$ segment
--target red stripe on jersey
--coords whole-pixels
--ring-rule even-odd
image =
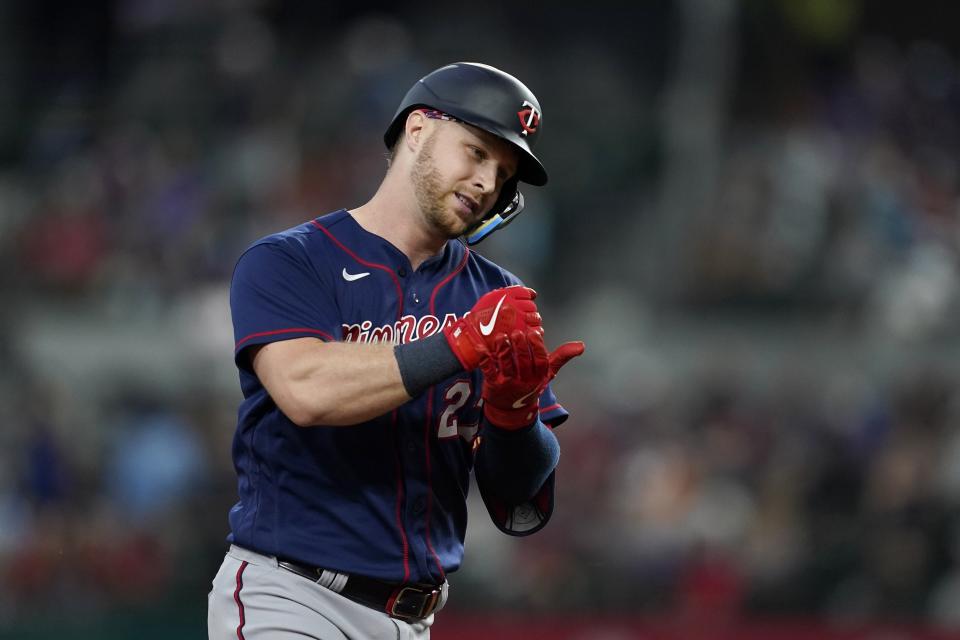
[[[238,569],[236,576],[236,588],[234,594],[234,599],[237,605],[239,616],[239,623],[236,630],[238,640],[245,640],[243,633],[243,628],[245,625],[245,613],[244,606],[241,600],[240,595],[243,586],[242,575],[249,562],[243,561]]]
[[[403,303],[404,297],[402,287],[393,269],[385,265],[364,260],[358,256],[341,242],[326,228],[315,220],[311,220],[311,223],[317,228],[323,232],[340,248],[359,263],[367,267],[379,269],[384,271],[390,275],[397,289],[398,301],[398,320],[402,318],[403,312]]]
[[[451,279],[461,271],[466,264],[470,253],[470,249],[465,247],[465,253],[463,258],[459,265],[451,273],[435,286],[430,299],[430,314],[436,316],[435,305],[435,299],[439,289],[446,285]]]
[[[410,576],[409,559],[409,548],[407,538],[403,524],[402,515],[402,508],[404,495],[403,488],[403,481],[402,468],[399,450],[395,449],[395,462],[397,491],[396,506],[395,510],[398,529],[401,537],[404,574],[403,582],[407,582]],[[394,409],[392,413],[392,430],[395,436],[397,432],[398,413],[398,409]]]
[[[424,433],[425,462],[428,488],[425,521],[425,538],[427,547],[434,558],[441,580],[445,580],[445,573],[443,569],[438,556],[432,546],[430,538],[430,528],[433,490],[432,485],[432,470],[430,445],[431,441],[433,417],[433,399],[435,387],[431,387],[427,392],[426,421]]]
[[[265,336],[287,333],[309,333],[316,334],[330,341],[334,341],[334,338],[325,332],[320,330],[309,328],[289,328],[283,329],[254,333],[247,336],[238,341],[235,346],[235,351],[244,343],[254,338]]]
[[[541,415],[558,408],[561,408],[561,404],[557,403],[556,403],[540,409],[539,412]]]

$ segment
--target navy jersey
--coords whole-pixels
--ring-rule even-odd
[[[297,427],[278,409],[255,374],[246,350],[251,346],[290,338],[311,337],[326,341],[403,343],[432,335],[467,312],[486,291],[519,283],[518,278],[454,240],[414,271],[405,255],[383,238],[367,232],[343,209],[255,242],[238,260],[231,287],[231,308],[236,342],[235,353],[243,395],[233,447],[234,466],[238,475],[239,501],[230,511],[231,542],[264,553],[325,568],[398,582],[438,582],[461,563],[467,519],[466,501],[480,416],[480,371],[459,373],[387,414],[350,427]],[[553,473],[530,504],[506,507],[480,488],[493,520],[503,531],[520,535],[542,528],[553,509]],[[541,420],[555,427],[568,416],[548,387],[540,398]]]

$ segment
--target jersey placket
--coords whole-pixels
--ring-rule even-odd
[[[402,428],[398,436],[403,465],[402,474],[405,487],[403,508],[404,524],[409,536],[412,563],[416,568],[415,573],[425,580],[441,580],[443,573],[430,541],[430,519],[432,487],[432,454],[434,435],[435,408],[433,404],[434,389],[430,388],[416,401],[407,407],[405,419],[401,421]],[[423,316],[429,312],[428,305],[431,274],[435,269],[429,269],[430,260],[415,271],[410,271],[406,265],[397,269],[404,297],[403,304],[406,313],[415,317],[418,323]]]

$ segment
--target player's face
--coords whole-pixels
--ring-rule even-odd
[[[503,185],[517,170],[518,154],[509,144],[486,132],[467,125],[437,120],[420,149],[411,174],[419,207],[428,225],[450,239],[458,237],[484,217],[496,201]]]

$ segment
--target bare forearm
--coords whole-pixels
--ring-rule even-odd
[[[308,348],[289,353],[281,369],[273,371],[264,366],[263,353],[276,345],[268,345],[255,356],[254,366],[262,380],[269,379],[266,385],[271,396],[287,417],[300,426],[326,425],[339,426],[356,424],[386,413],[410,399],[404,387],[391,344],[322,343],[317,341]]]
[[[263,345],[253,355],[253,368],[271,397],[288,418],[299,426],[345,426],[361,423],[388,412],[420,394],[429,387],[464,369],[442,334],[400,345],[326,342],[311,338],[296,339]]]

